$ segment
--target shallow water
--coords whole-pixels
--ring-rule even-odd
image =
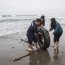
[[[27,54],[30,53],[26,50],[27,48],[28,43],[27,45],[27,43],[20,40],[20,39],[24,38],[22,39],[26,39],[26,31],[29,25],[30,25],[29,20],[28,22],[28,26],[26,22],[26,25],[25,23],[20,21],[21,22],[15,22],[17,23],[13,22],[8,22],[4,23],[6,22],[1,22],[0,26],[1,25],[3,27],[0,27],[0,32],[6,36],[0,36],[0,65],[34,65],[32,64],[37,65],[65,65],[65,28],[64,24],[62,25],[63,29],[63,31],[64,31],[59,43],[59,47],[60,46],[58,50],[59,51],[54,51],[52,47],[53,43],[53,36],[51,33],[51,44],[47,51],[39,50],[41,51],[35,52],[35,53],[31,55],[21,59],[21,60],[13,62],[12,63],[13,59],[14,59]],[[12,31],[12,34],[9,34],[9,31]],[[8,30],[4,30],[4,28],[6,29],[10,29],[7,31]],[[8,35],[5,34],[6,32],[7,34]],[[46,26],[48,26],[47,24]]]
[[[20,40],[22,35],[19,33],[9,35],[3,36],[0,37],[0,65],[34,65],[32,64],[39,65],[65,65],[65,60],[64,62],[65,56],[65,42],[64,44],[65,40],[64,42],[65,34],[65,26],[63,26],[64,32],[60,40],[59,47],[60,45],[58,52],[54,51],[52,47],[53,43],[53,39],[52,41],[53,36],[51,36],[51,45],[48,49],[48,51],[45,51],[41,50],[37,52],[35,52],[35,53],[31,55],[21,59],[21,60],[13,62],[12,63],[13,59],[14,59],[27,54],[30,53],[26,50],[27,48],[27,43],[24,42]]]
[[[3,17],[2,21],[1,19],[0,22],[0,36],[5,35],[3,36],[10,34],[18,32],[21,33],[26,33],[27,30],[31,23],[33,19],[26,19],[22,20],[22,17],[15,17],[17,18],[13,17],[12,16],[12,20],[10,16],[10,18]],[[48,31],[49,30],[50,24],[50,18],[46,18],[45,21],[46,19],[45,27]],[[56,19],[60,24],[65,25],[65,18],[56,18]],[[21,19],[21,20],[20,21],[20,19]]]

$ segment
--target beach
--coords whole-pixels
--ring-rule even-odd
[[[37,52],[36,52],[33,54],[29,56],[23,58],[19,60],[14,62],[13,59],[23,56],[29,53],[27,50],[28,45],[27,47],[27,45],[29,44],[23,41],[20,40],[23,39],[25,40],[26,38],[26,31],[29,25],[31,24],[28,22],[29,23],[27,27],[27,25],[22,26],[22,28],[18,27],[22,25],[22,24],[19,23],[18,25],[18,23],[17,21],[18,26],[15,30],[15,27],[13,30],[13,26],[11,30],[10,29],[8,30],[15,32],[10,34],[8,31],[7,33],[5,29],[6,35],[4,34],[5,35],[1,34],[0,37],[0,65],[34,65],[32,64],[37,65],[65,65],[65,25],[63,24],[61,25],[63,29],[63,34],[61,38],[60,37],[59,48],[57,52],[55,51],[54,50],[52,46],[53,44],[53,36],[50,32],[50,36],[51,40],[50,46],[47,51],[40,50]],[[12,23],[8,23],[8,25],[10,24]],[[17,26],[16,24],[15,26]]]
[[[13,59],[14,59],[21,56],[26,55],[28,53],[30,52],[26,51],[27,47],[27,43],[26,43],[22,41],[21,40],[21,34],[19,33],[15,33],[10,35],[2,36],[0,38],[0,65],[34,65],[32,64],[39,65],[65,65],[64,58],[65,60],[65,46],[64,41],[65,43],[64,39],[65,35],[65,29],[64,32],[60,40],[59,47],[59,53],[57,54],[56,55],[52,47],[53,43],[51,40],[51,44],[49,48],[48,47],[48,51],[43,51],[41,50],[35,53],[20,60],[13,62],[12,63]],[[62,27],[65,28],[65,26]],[[53,38],[53,36],[50,37]]]

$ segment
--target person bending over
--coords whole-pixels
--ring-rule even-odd
[[[35,45],[37,45],[37,36],[36,36],[38,33],[37,26],[38,28],[40,24],[41,26],[41,19],[37,18],[37,19],[33,21],[31,25],[29,27],[27,31],[27,35],[29,46],[28,45],[28,50],[33,50],[33,46]],[[34,41],[34,45],[33,44]]]
[[[63,30],[61,26],[56,20],[55,18],[51,18],[51,22],[50,27],[51,25],[50,31],[54,29],[54,33],[53,31],[54,37],[54,47],[53,45],[54,49],[58,48],[59,40],[63,32]]]

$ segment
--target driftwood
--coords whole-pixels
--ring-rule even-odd
[[[14,59],[13,58],[13,62],[16,61],[18,61],[26,57],[31,55],[40,50],[40,48],[36,49],[38,50],[32,51],[28,51],[31,52],[27,54]]]
[[[29,42],[23,39],[20,40],[23,41],[27,43]]]

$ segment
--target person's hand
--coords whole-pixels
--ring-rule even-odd
[[[52,35],[54,35],[54,32],[52,32]]]
[[[40,26],[41,27],[43,27],[42,23]]]
[[[42,33],[40,32],[37,33],[40,35],[42,35]]]

